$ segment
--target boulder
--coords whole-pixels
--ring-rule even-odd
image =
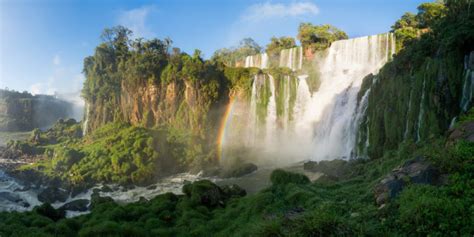
[[[101,192],[106,193],[113,192],[113,191],[109,186],[105,185],[100,189]]]
[[[79,199],[67,203],[60,207],[59,209],[61,209],[67,211],[73,211],[84,212],[88,210],[89,210],[89,204],[90,204],[89,200],[85,199]]]
[[[48,187],[38,194],[38,199],[40,202],[47,203],[64,202],[68,199],[69,195],[69,193],[65,190],[55,187]]]
[[[91,208],[92,209],[98,205],[105,203],[114,202],[114,200],[110,197],[107,196],[101,197],[99,193],[98,192],[94,192],[91,196],[90,206]]]
[[[421,157],[405,162],[403,165],[395,169],[377,184],[374,189],[374,194],[375,200],[378,205],[381,205],[386,203],[397,196],[404,188],[410,184],[429,184],[433,185],[438,183],[440,176],[439,171],[429,162]]]
[[[183,186],[182,190],[185,195],[189,198],[194,205],[203,205],[210,208],[218,206],[223,205],[226,198],[225,194],[219,186],[215,184],[208,180],[202,180],[191,183],[188,183]]]
[[[232,168],[225,171],[223,173],[221,176],[224,178],[230,178],[241,177],[248,174],[255,172],[258,168],[255,164],[251,163],[244,163],[233,167]]]
[[[317,162],[313,161],[309,161],[304,163],[303,168],[307,171],[323,173],[330,177],[332,177],[338,179],[344,176],[349,174],[351,164],[345,160],[337,159],[336,160],[324,161]]]
[[[28,202],[23,199],[17,194],[9,192],[0,192],[0,200],[5,200],[10,202],[15,203],[26,208],[31,206],[30,205]]]

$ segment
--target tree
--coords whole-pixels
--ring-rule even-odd
[[[443,3],[433,2],[431,3],[424,3],[419,6],[418,6],[417,10],[419,11],[416,17],[419,22],[420,28],[427,28],[433,26],[434,22],[441,17],[445,16],[445,11],[446,9]]]
[[[295,39],[292,37],[282,37],[276,38],[278,37],[272,37],[270,43],[267,45],[266,50],[267,54],[271,57],[279,55],[279,54],[281,50],[291,48],[296,47]]]
[[[337,40],[347,39],[348,37],[346,33],[337,28],[333,26],[328,24],[320,25],[314,25],[310,23],[301,23],[298,30],[298,37],[303,47],[307,48],[318,49],[323,49],[329,47],[331,43]]]
[[[407,12],[398,20],[397,20],[393,26],[391,26],[393,32],[397,30],[398,29],[409,27],[416,28],[418,28],[418,22],[417,17],[415,14],[408,12]]]

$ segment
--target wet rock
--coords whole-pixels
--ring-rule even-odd
[[[207,207],[214,207],[219,206],[223,204],[226,198],[225,194],[219,186],[215,184],[208,180],[202,180],[191,183],[185,184],[182,189],[183,193],[189,198],[194,205],[203,205]]]
[[[0,200],[5,200],[10,202],[15,203],[26,208],[29,207],[30,207],[30,205],[27,201],[23,200],[20,196],[14,193],[6,192],[0,192]]]
[[[105,185],[100,189],[101,192],[108,193],[113,192],[113,191],[109,186]]]
[[[249,163],[245,163],[232,167],[231,169],[224,171],[222,175],[220,175],[224,178],[230,178],[239,177],[255,172],[258,168],[255,164]]]
[[[71,187],[71,196],[74,197],[80,194],[84,193],[88,191],[88,187],[84,185],[79,185],[81,186],[75,186]]]
[[[242,197],[246,195],[247,194],[246,190],[245,190],[239,186],[234,184],[230,185],[228,185],[221,187],[222,190],[225,195],[229,198],[238,197]]]
[[[54,187],[48,187],[38,194],[38,199],[40,202],[47,203],[64,202],[68,199],[69,195],[70,194],[66,191],[62,189]]]
[[[376,203],[379,205],[386,203],[397,196],[404,188],[410,184],[438,184],[440,175],[439,172],[432,164],[421,157],[405,162],[403,165],[395,169],[377,184],[374,189],[374,195]]]
[[[148,190],[155,190],[157,187],[157,185],[151,185],[145,188]]]
[[[141,203],[147,203],[149,200],[146,198],[142,196],[140,196],[138,202]]]
[[[79,199],[67,203],[60,207],[60,209],[69,211],[73,211],[84,212],[90,209],[88,208],[90,203],[89,200],[85,199]]]
[[[315,172],[323,173],[330,177],[332,177],[338,179],[343,177],[349,174],[351,165],[350,162],[346,161],[347,160],[335,159],[337,160],[326,161],[322,161],[318,162],[312,161],[305,162],[303,166],[304,170],[308,171]]]
[[[92,209],[96,206],[100,204],[106,203],[109,202],[114,202],[114,200],[110,197],[107,196],[103,197],[102,198],[98,192],[91,194],[91,198],[90,205],[91,209]]]
[[[35,206],[34,211],[40,215],[47,217],[54,221],[57,221],[61,219],[65,218],[65,211],[61,209],[55,209],[48,203],[46,203],[36,207]]]

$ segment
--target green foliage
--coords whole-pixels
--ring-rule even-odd
[[[417,7],[418,11],[419,11],[416,17],[418,22],[419,22],[420,27],[423,28],[430,27],[434,25],[438,19],[445,16],[445,7],[443,3],[435,2],[431,2],[427,3],[423,3]]]
[[[278,37],[272,37],[269,44],[266,47],[266,52],[270,58],[279,56],[281,50],[296,47],[295,39],[292,37],[282,37],[276,38]]]
[[[428,21],[430,30],[407,43],[397,54],[393,61],[385,65],[377,76],[377,82],[371,86],[366,120],[369,133],[369,140],[368,155],[372,158],[381,157],[385,151],[396,149],[402,141],[410,139],[420,142],[441,135],[448,129],[452,119],[460,113],[459,102],[461,98],[464,68],[464,56],[474,49],[469,42],[474,42],[474,8],[468,8],[468,2],[462,1],[446,1],[446,8],[441,11],[446,13],[437,15],[430,10],[420,10],[419,14],[435,14]],[[399,24],[399,26],[407,26],[395,30],[395,34],[399,31],[411,31],[409,24]]]
[[[396,150],[386,153],[382,158],[375,160],[360,160],[352,162],[347,176],[337,181],[310,183],[306,176],[279,170],[272,172],[272,186],[257,193],[243,197],[229,195],[231,188],[218,186],[207,180],[186,184],[183,188],[184,195],[162,194],[148,201],[119,205],[109,199],[99,200],[94,197],[92,213],[74,218],[65,219],[60,215],[56,216],[54,209],[42,207],[45,211],[18,213],[0,212],[0,234],[7,236],[201,236],[385,236],[468,236],[474,234],[473,222],[474,188],[473,178],[474,170],[474,143],[460,141],[453,145],[445,146],[445,139],[440,139],[423,145],[410,143],[405,143]],[[399,197],[385,207],[380,209],[375,205],[372,192],[375,184],[389,172],[406,161],[422,155],[428,158],[442,172],[445,165],[449,166],[449,182],[442,186],[410,185],[402,191]],[[110,131],[103,131],[103,135]]]
[[[346,39],[348,38],[347,34],[339,29],[333,26],[328,24],[322,25],[314,25],[310,23],[301,23],[298,30],[298,35],[297,37],[300,41],[304,49],[305,48],[310,48],[314,50],[318,50],[328,48],[332,42],[339,40]]]
[[[303,184],[301,185],[307,184],[310,182],[308,178],[304,175],[301,174],[288,172],[280,169],[278,169],[273,171],[270,177],[270,179],[273,185],[284,185],[292,183],[293,184]]]
[[[219,62],[231,67],[244,60],[246,56],[258,54],[262,52],[262,47],[257,44],[253,39],[249,38],[245,38],[239,42],[239,46],[232,48],[225,48],[217,50],[212,57],[212,61]]]

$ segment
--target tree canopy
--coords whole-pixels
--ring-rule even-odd
[[[346,39],[348,38],[347,34],[343,31],[339,29],[334,26],[328,24],[320,25],[314,25],[311,23],[301,23],[298,30],[298,34],[297,38],[299,39],[301,43],[304,48],[321,49],[326,48],[330,46],[332,42],[339,40]]]
[[[278,37],[272,37],[270,42],[266,47],[266,53],[271,57],[279,55],[279,54],[282,49],[286,49],[296,47],[295,39],[292,37],[287,37],[283,36],[283,37],[276,38]]]

